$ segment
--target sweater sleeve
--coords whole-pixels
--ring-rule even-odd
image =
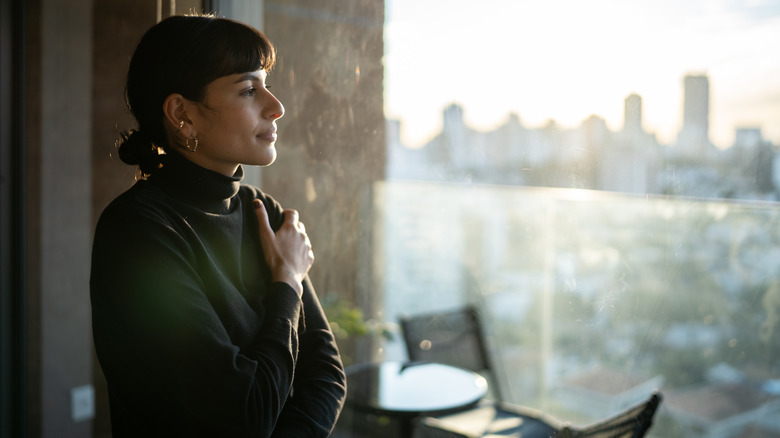
[[[132,209],[107,209],[98,225],[94,240],[91,291],[93,311],[93,332],[97,353],[109,385],[113,428],[133,431],[132,436],[200,436],[267,437],[271,435],[291,390],[299,348],[298,329],[302,303],[293,289],[284,283],[273,283],[261,306],[266,316],[249,346],[241,349],[234,345],[211,303],[198,274],[191,246],[171,225],[158,218],[137,214]],[[205,429],[192,433],[187,428],[194,424]]]
[[[327,437],[332,431],[340,413],[346,396],[346,377],[335,339],[309,277],[305,277],[303,284],[303,315],[302,332],[300,336],[300,350],[296,366],[293,391],[282,412],[273,435],[275,437]],[[268,212],[273,229],[277,231],[283,220],[282,207],[272,198],[258,191],[256,196],[263,200]]]
[[[304,436],[319,437],[326,437],[332,432],[346,397],[346,378],[335,340],[317,296],[307,276],[304,282],[303,302],[305,319],[305,332],[301,335],[300,349],[294,382],[293,396],[287,402],[274,432],[274,437]]]

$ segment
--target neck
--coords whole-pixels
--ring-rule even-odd
[[[226,176],[231,177],[237,172],[240,163],[234,163],[209,160],[204,154],[200,154],[196,151],[194,152],[182,146],[177,146],[177,151],[181,156],[199,166]]]

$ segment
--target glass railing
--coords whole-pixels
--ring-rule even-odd
[[[650,436],[749,436],[739,434],[780,432],[780,204],[633,196],[581,190],[396,182],[381,182],[374,189],[375,236],[373,264],[382,304],[379,318],[393,324],[399,315],[450,309],[470,302],[480,307],[501,377],[513,402],[541,409],[577,424],[601,419],[647,396],[656,387],[665,397]],[[382,359],[405,359],[405,352],[400,335],[382,343]]]

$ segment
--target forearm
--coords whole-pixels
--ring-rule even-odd
[[[305,430],[319,432],[315,436],[327,436],[332,430],[341,411],[346,393],[346,377],[335,339],[329,328],[326,318],[311,284],[307,277],[304,281],[303,303],[305,319],[305,331],[300,338],[300,351],[294,381],[294,391],[280,417],[274,436],[295,436],[292,432]]]

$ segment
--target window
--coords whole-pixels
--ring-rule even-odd
[[[750,433],[779,434],[780,260],[778,230],[780,179],[777,172],[780,110],[767,95],[778,92],[777,62],[769,61],[772,41],[777,39],[780,8],[775,2],[705,4],[694,2],[483,2],[478,5],[447,2],[387,1],[385,106],[388,119],[388,180],[376,185],[376,212],[383,220],[373,255],[381,261],[382,307],[378,317],[391,322],[398,314],[440,310],[471,302],[482,308],[512,399],[578,421],[593,421],[636,401],[656,386],[667,395],[652,436],[741,436]],[[404,359],[398,338],[384,342],[383,359]]]

